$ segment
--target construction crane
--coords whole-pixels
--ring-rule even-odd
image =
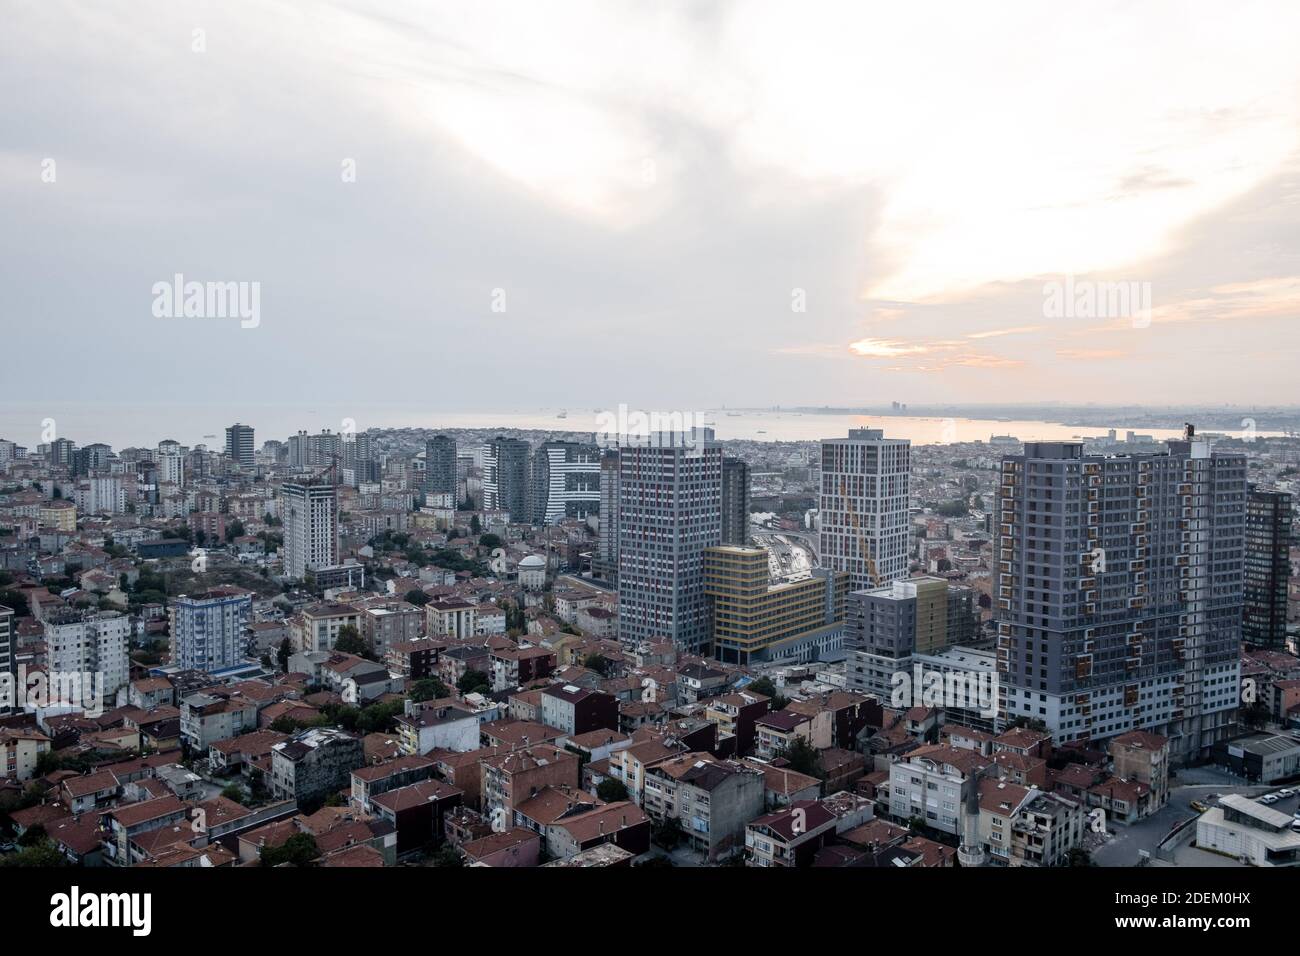
[[[847,492],[847,476],[841,475],[839,494],[844,500],[846,510],[852,520],[852,526],[858,533],[858,542],[860,555],[864,558],[867,570],[874,587],[879,587],[883,584],[874,557],[869,548],[867,536],[861,532],[861,519],[852,502],[852,498]]]

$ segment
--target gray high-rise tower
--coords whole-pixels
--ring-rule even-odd
[[[237,423],[225,429],[225,454],[241,469],[253,469],[255,462],[254,428]]]
[[[618,579],[620,640],[630,643],[666,637],[691,653],[706,652],[711,638],[708,606],[704,588],[704,549],[721,543],[722,453],[709,428],[686,433],[658,433],[619,448]]]
[[[724,456],[722,466],[722,543],[729,545],[746,545],[749,540],[749,515],[751,495],[750,465],[740,459]]]
[[[525,523],[529,520],[527,486],[530,445],[526,440],[500,437],[491,440],[484,446],[483,505],[484,509],[496,509],[508,511],[512,522]]]
[[[1238,698],[1246,486],[1245,456],[1215,452],[1189,428],[1186,440],[1169,442],[1170,453],[1115,456],[1084,455],[1081,442],[1027,442],[1022,455],[1003,458],[996,530],[996,590],[994,595],[1003,714],[1042,721],[1057,741],[1104,740],[1131,730],[1149,730],[1171,737],[1171,755],[1191,759],[1234,733]]]
[[[454,438],[439,434],[426,442],[425,470],[424,490],[426,494],[451,494],[453,505],[457,504],[457,444]]]
[[[1289,550],[1292,540],[1292,496],[1285,492],[1256,490],[1251,488],[1247,504],[1245,539],[1244,603],[1242,639],[1249,643],[1279,648],[1285,645],[1290,567]]]

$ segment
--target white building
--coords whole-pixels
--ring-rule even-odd
[[[337,499],[336,489],[332,484],[307,482],[286,482],[282,488],[284,503],[284,573],[287,578],[302,580],[308,572],[320,568],[335,567],[339,562]]]
[[[847,438],[821,441],[820,552],[822,567],[849,572],[851,591],[882,585],[907,576],[908,563],[910,467],[910,441],[906,439],[886,439],[880,429],[851,429]]]
[[[65,680],[71,675],[81,675],[83,688],[87,687],[86,680],[92,678],[95,683],[88,685],[98,691],[101,701],[113,701],[118,690],[127,684],[129,676],[129,652],[130,618],[117,612],[83,612],[67,610],[53,613],[45,622],[48,668],[52,680]]]

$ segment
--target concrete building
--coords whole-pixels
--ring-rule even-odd
[[[1058,743],[1076,740],[1104,740],[1138,728],[1170,738],[1172,759],[1182,761],[1202,754],[1234,732],[1238,699],[1247,462],[1242,454],[1214,452],[1190,427],[1184,440],[1169,442],[1169,453],[1085,457],[1082,442],[1028,442],[1022,455],[1003,458],[997,516],[995,599],[1003,713],[1043,721]]]
[[[562,731],[569,736],[576,736],[600,729],[616,730],[618,726],[618,699],[600,691],[568,684],[557,684],[543,690],[541,700],[541,722],[545,725]]]
[[[339,564],[337,490],[333,483],[311,481],[307,482],[286,482],[282,487],[284,511],[284,575],[290,579],[301,580],[317,568],[333,567]]]
[[[240,470],[252,470],[255,466],[255,454],[254,431],[252,427],[237,423],[225,429],[225,454]]]
[[[427,441],[425,448],[425,460],[424,491],[426,495],[449,494],[454,507],[458,497],[457,464],[457,444],[454,438],[440,434]]]
[[[1151,808],[1153,812],[1166,804],[1168,799],[1169,741],[1162,736],[1142,731],[1133,731],[1111,739],[1109,749],[1115,775],[1126,780],[1135,780],[1149,786],[1151,794]]]
[[[1197,821],[1196,843],[1199,848],[1214,851],[1254,866],[1300,866],[1300,833],[1291,829],[1291,817],[1242,795],[1230,794],[1219,798],[1218,804],[1200,815]]]
[[[528,471],[530,444],[524,440],[498,436],[487,443],[483,450],[483,509],[508,511],[511,522],[522,523],[528,522],[530,515],[528,492]]]
[[[885,438],[881,429],[852,429],[847,438],[822,440],[821,449],[819,528],[821,563],[825,567],[848,572],[852,590],[879,586],[906,576],[908,567],[910,468],[910,440]]]
[[[811,578],[771,585],[768,554],[765,548],[723,545],[704,549],[704,585],[712,626],[711,643],[714,656],[721,661],[743,665],[772,660],[817,660],[825,651],[838,649],[842,640],[848,573],[816,568]]]
[[[92,704],[86,697],[88,690],[98,690],[101,702],[114,700],[118,690],[127,685],[129,678],[129,641],[131,630],[130,618],[115,611],[87,612],[64,609],[52,613],[44,622],[47,662],[52,684],[56,675],[65,680],[73,676],[81,677],[82,702]],[[81,703],[77,701],[62,701],[71,704]]]
[[[751,496],[751,478],[749,465],[741,459],[724,456],[722,467],[722,544],[741,546],[749,544],[749,516]]]
[[[247,631],[252,615],[252,594],[240,588],[220,587],[196,594],[176,596],[169,605],[171,646],[171,662],[183,669],[212,672],[233,666],[244,658],[247,641]]]
[[[994,761],[975,751],[943,745],[926,745],[911,751],[890,766],[889,815],[902,822],[918,818],[927,827],[956,836],[961,834],[963,807],[976,790],[981,772]]]
[[[600,494],[600,508],[597,545],[592,564],[593,574],[612,583],[617,583],[618,557],[619,462],[618,452],[614,449],[603,450],[600,462],[599,480]]]
[[[294,622],[294,643],[297,650],[304,653],[330,651],[336,644],[340,630],[344,627],[352,627],[360,634],[360,611],[353,605],[334,602],[322,602],[303,608],[299,620]]]
[[[1242,640],[1250,644],[1281,648],[1285,646],[1287,618],[1288,588],[1290,571],[1289,550],[1293,542],[1292,523],[1292,499],[1289,493],[1250,488],[1246,509],[1244,584],[1242,630]]]
[[[744,850],[746,824],[763,814],[765,797],[764,774],[755,766],[745,762],[719,760],[704,752],[689,752],[658,761],[645,772],[642,807],[653,820],[677,819],[684,833],[686,845],[712,862]]]
[[[271,789],[276,799],[292,799],[301,803],[322,798],[349,786],[352,772],[366,764],[362,741],[334,728],[312,728],[296,735],[287,741],[274,745],[271,752]]]
[[[529,522],[537,525],[552,524],[566,518],[583,518],[600,510],[600,471],[601,451],[597,446],[568,441],[546,441],[533,453],[528,491],[531,503]]]
[[[913,655],[934,655],[974,637],[975,601],[972,589],[951,585],[942,578],[918,577],[893,582],[887,586],[851,592],[846,599],[845,644],[852,652],[847,678],[849,688],[889,699],[894,688],[894,674],[911,672]]]
[[[708,653],[712,639],[704,581],[704,550],[721,543],[721,505],[722,451],[709,428],[688,432],[655,433],[642,442],[621,446],[619,453],[618,563],[619,635],[624,644],[667,637],[689,653]]]
[[[0,698],[0,717],[18,709],[17,692],[15,686],[17,669],[15,653],[17,644],[14,626],[15,612],[6,606],[0,605],[0,685],[15,689],[12,699]]]

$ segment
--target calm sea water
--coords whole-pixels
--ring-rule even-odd
[[[174,439],[185,445],[224,446],[224,428],[237,421],[254,426],[257,445],[268,439],[283,439],[302,428],[310,432],[385,427],[540,429],[552,431],[594,432],[599,428],[597,409],[519,409],[490,412],[452,412],[383,405],[298,406],[233,402],[207,405],[8,405],[0,408],[0,436],[31,448],[43,442],[51,427],[57,437],[67,437],[81,445],[99,441],[118,449],[132,446],[153,447],[162,439]],[[1010,435],[1022,440],[1052,440],[1105,434],[1106,427],[1065,425],[1049,422],[883,415],[875,416],[719,409],[681,412],[700,416],[722,440],[810,441],[846,435],[850,428],[882,428],[887,437],[907,438],[919,445],[956,441],[987,441],[992,435]],[[1164,438],[1180,435],[1179,429],[1133,428],[1139,433]],[[1129,429],[1118,426],[1120,438]]]

